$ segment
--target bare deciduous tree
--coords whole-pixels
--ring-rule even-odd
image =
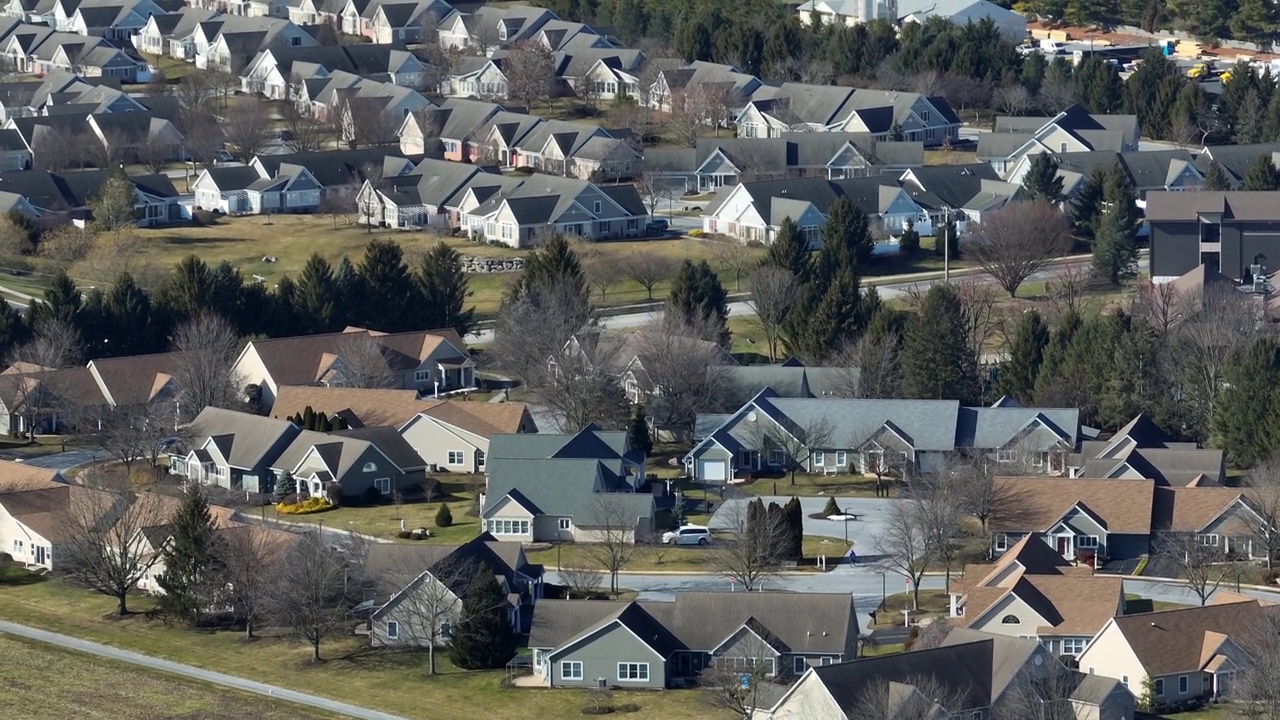
[[[1062,266],[1045,284],[1046,294],[1055,319],[1060,319],[1069,314],[1080,314],[1083,308],[1083,302],[1090,289],[1096,285],[1096,279],[1089,270],[1087,265],[1074,264]]]
[[[749,253],[743,251],[742,246],[737,240],[726,238],[712,243],[712,254],[722,269],[732,272],[734,281],[734,291],[741,291],[742,278],[758,266],[758,259]]]
[[[1131,311],[1135,318],[1142,318],[1163,337],[1168,336],[1180,318],[1182,309],[1182,294],[1173,282],[1160,283],[1146,282],[1139,287],[1139,291],[1132,304]]]
[[[343,386],[355,388],[391,388],[394,384],[394,377],[385,354],[386,350],[370,333],[348,333],[341,341],[338,352]]]
[[[882,556],[886,567],[899,573],[911,582],[913,609],[918,609],[920,581],[933,557],[925,521],[916,502],[894,502],[890,508],[884,529],[876,543],[877,552]]]
[[[237,151],[237,156],[246,163],[260,153],[269,138],[272,122],[266,102],[255,98],[247,98],[233,106],[227,112],[223,126],[226,139]]]
[[[965,499],[959,479],[945,470],[916,478],[912,484],[912,497],[909,502],[925,535],[930,555],[944,566],[946,589],[949,593],[952,572],[960,555],[961,546],[957,540],[961,533]]]
[[[789,474],[790,484],[794,485],[796,472],[807,468],[815,451],[828,447],[834,438],[835,426],[829,419],[822,417],[812,419],[802,424],[797,423],[785,428],[779,426],[762,414],[747,430],[764,459],[769,459],[774,452],[781,454],[784,468]],[[811,473],[818,469],[809,467]]]
[[[681,186],[673,182],[672,178],[664,176],[655,172],[649,171],[641,174],[636,181],[636,187],[647,207],[651,217],[656,216],[663,200],[668,203],[668,208],[683,195],[683,190]],[[657,253],[652,255],[657,257]]]
[[[291,152],[298,153],[316,152],[324,148],[327,134],[326,128],[308,113],[302,110],[296,102],[285,102],[283,108],[284,125],[289,134],[284,143]]]
[[[508,49],[506,59],[503,66],[507,81],[508,97],[529,106],[536,102],[549,100],[554,90],[554,80],[555,76],[554,59],[550,50],[540,43],[531,40],[514,44]]]
[[[92,249],[96,238],[95,232],[87,228],[80,228],[73,225],[66,225],[51,232],[47,232],[41,236],[38,252],[39,256],[65,272],[76,263],[84,259]]]
[[[1244,492],[1246,502],[1253,511],[1253,515],[1245,514],[1245,518],[1253,546],[1253,554],[1257,554],[1260,549],[1265,554],[1267,570],[1274,571],[1280,552],[1280,461],[1272,459],[1263,463],[1249,473],[1248,486]]]
[[[1002,86],[994,91],[992,101],[1003,113],[1010,115],[1023,115],[1033,106],[1033,98],[1024,86],[1018,83],[1013,83]]]
[[[239,337],[234,328],[225,319],[213,314],[204,314],[180,325],[174,333],[172,343],[174,351],[178,353],[174,371],[174,378],[177,389],[178,416],[184,420],[192,418],[206,407],[234,408],[241,403],[241,393],[234,375],[233,367],[239,353]]]
[[[701,338],[697,328],[692,328],[680,318],[665,314],[653,320],[636,333],[632,345],[652,386],[645,390],[661,398],[661,402],[650,403],[647,408],[659,425],[692,428],[698,414],[724,409],[727,392],[727,377],[722,371],[726,356],[723,350],[715,343]]]
[[[281,562],[274,576],[268,603],[269,615],[278,624],[312,646],[312,662],[321,662],[321,642],[349,620],[351,607],[360,600],[364,551],[350,534],[344,546],[332,548],[319,531],[303,533]]]
[[[1252,298],[1238,291],[1230,284],[1204,286],[1196,303],[1194,298],[1185,305],[1186,311],[1173,336],[1171,351],[1164,355],[1171,365],[1172,376],[1181,388],[1183,403],[1194,430],[1206,435],[1214,407],[1222,389],[1224,368],[1232,355],[1252,342],[1258,331],[1258,321]]]
[[[452,554],[426,568],[422,568],[415,555],[399,554],[388,567],[384,580],[388,588],[396,587],[401,599],[397,609],[402,618],[400,636],[420,645],[427,650],[428,675],[437,675],[436,650],[447,645],[450,637],[461,621],[462,597],[480,569],[479,564]]]
[[[636,548],[637,518],[629,514],[627,500],[608,494],[599,494],[592,503],[590,513],[584,523],[591,536],[591,541],[580,543],[584,556],[595,565],[602,568],[610,576],[610,593],[618,593],[618,574],[630,563]]]
[[[624,272],[612,255],[607,255],[596,252],[591,252],[587,254],[585,265],[586,276],[589,283],[598,291],[600,302],[604,304],[608,291],[624,277]]]
[[[557,570],[560,581],[566,586],[568,599],[576,598],[585,599],[593,597],[599,592],[603,582],[603,574],[594,569],[578,567],[562,567]]]
[[[986,213],[980,224],[974,223],[964,252],[979,264],[1011,297],[1015,297],[1018,287],[1030,277],[1046,266],[1051,259],[1065,254],[1070,249],[1071,237],[1068,220],[1058,208],[1043,202],[1013,202],[993,212]]]
[[[765,336],[770,363],[778,360],[778,347],[785,323],[789,320],[798,300],[799,290],[795,276],[788,270],[779,266],[766,265],[757,269],[748,277],[748,286],[750,290],[750,304],[755,313],[755,318]]]
[[[367,97],[356,97],[348,100],[346,107],[346,120],[343,126],[345,134],[343,138],[351,148],[390,145],[398,142],[397,133],[402,120],[398,113],[387,113],[387,98]]]
[[[59,369],[79,363],[82,349],[81,339],[78,332],[70,323],[60,319],[39,317],[36,321],[36,335],[32,340],[14,349],[6,359],[5,366],[18,371],[5,378],[8,395],[6,402],[11,403],[10,413],[20,418],[30,441],[34,442],[39,427],[47,420],[51,421],[60,417],[65,420],[73,420],[80,400],[72,390],[71,379]]]
[[[170,520],[170,508],[163,497],[150,493],[135,493],[123,483],[99,488],[72,486],[66,487],[67,503],[59,518],[66,537],[57,547],[57,570],[67,577],[117,601],[117,615],[128,614],[127,597],[160,557],[149,545],[140,541],[140,534],[144,529],[165,524]]]
[[[157,407],[146,405],[116,407],[109,410],[102,418],[100,427],[94,435],[99,446],[122,464],[127,475],[132,476],[132,469],[135,463],[142,461],[151,463],[153,468],[164,453],[168,440],[174,436],[176,419],[172,414],[173,408]]]
[[[225,581],[225,598],[238,622],[244,625],[246,638],[252,638],[255,629],[267,616],[274,578],[294,542],[290,533],[261,526],[246,525],[226,528],[218,532],[220,571]]]
[[[889,399],[902,397],[902,379],[899,358],[899,339],[895,333],[878,336],[865,334],[854,342],[843,347],[833,359],[832,364],[838,368],[836,375],[836,391],[840,397]]]
[[[673,277],[678,267],[678,263],[671,257],[657,253],[630,253],[613,261],[621,271],[623,276],[639,284],[645,288],[648,300],[652,301],[654,288],[659,283]]]
[[[748,502],[740,500],[727,503],[718,515],[723,514],[725,520],[716,527],[717,537],[707,553],[712,566],[738,588],[744,591],[761,590],[764,582],[778,572],[786,549],[790,541],[789,532],[786,527],[769,522],[764,516],[760,522],[751,522]]]
[[[1076,720],[1078,716],[1072,697],[1084,676],[1063,666],[1060,662],[1049,661],[1041,665],[1027,664],[1009,685],[993,713],[995,720]]]
[[[1230,689],[1234,706],[1239,713],[1238,717],[1254,720],[1280,720],[1280,619],[1273,613],[1259,613],[1256,623],[1249,631],[1233,639],[1241,644],[1250,659],[1237,675]]]
[[[711,706],[727,710],[743,720],[749,720],[776,698],[773,690],[781,676],[792,668],[777,668],[778,660],[775,650],[754,634],[734,647],[734,657],[713,657],[710,666],[701,673],[698,679],[698,686]]]
[[[848,712],[848,720],[897,720],[901,718],[915,718],[921,720],[947,720],[954,717],[961,717],[968,707],[969,688],[944,683],[932,676],[917,675],[904,678],[900,681],[878,680],[867,685],[858,695]]]
[[[1183,578],[1202,606],[1207,604],[1209,598],[1227,577],[1223,562],[1225,557],[1218,546],[1208,544],[1194,533],[1166,532],[1157,538],[1153,555],[1169,567],[1176,568],[1175,577]]]
[[[995,309],[998,293],[992,285],[969,278],[965,278],[953,285],[960,303],[967,334],[969,338],[971,351],[975,357],[981,358],[987,344],[1000,328],[1001,320]]]

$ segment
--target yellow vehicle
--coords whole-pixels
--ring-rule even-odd
[[[1191,67],[1187,72],[1186,77],[1190,79],[1204,79],[1208,76],[1210,69],[1208,63],[1200,62]]]
[[[1232,77],[1232,72],[1230,69],[1223,71],[1219,77],[1220,82],[1224,84],[1228,83]]]

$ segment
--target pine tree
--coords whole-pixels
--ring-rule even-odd
[[[157,583],[164,592],[159,597],[159,605],[169,616],[181,619],[194,625],[198,624],[201,614],[210,604],[212,590],[218,586],[218,550],[213,521],[204,495],[198,486],[194,486],[186,493],[169,529],[170,537],[162,552],[164,572],[157,577]]]
[[[861,306],[861,293],[859,287],[859,279],[854,269],[846,266],[839,269],[829,284],[814,281],[806,291],[807,301],[801,304],[805,311],[795,315],[793,322],[803,326],[795,339],[797,343],[796,347],[804,357],[819,360],[825,359],[845,345],[857,339],[865,326],[866,317]]]
[[[1237,9],[1230,17],[1230,27],[1233,39],[1264,44],[1270,43],[1276,30],[1276,17],[1272,4],[1266,0],[1239,0]]]
[[[1106,171],[1100,167],[1092,170],[1075,194],[1075,198],[1072,207],[1072,217],[1075,227],[1080,231],[1092,234],[1095,230],[1102,207],[1104,196],[1104,188],[1106,181]]]
[[[782,222],[776,235],[761,261],[762,265],[773,265],[790,271],[800,285],[807,283],[810,275],[810,257],[811,253],[808,241],[798,230],[794,222],[790,217],[785,217]]]
[[[24,319],[20,311],[7,303],[0,303],[0,356],[8,356],[11,351],[29,340],[31,335],[31,329]]]
[[[866,214],[846,197],[840,197],[830,205],[826,219],[820,229],[823,246],[823,252],[819,259],[819,273],[824,272],[821,266],[824,262],[828,264],[827,277],[834,276],[834,266],[850,264],[857,269],[864,269],[872,256],[874,247]]]
[[[165,317],[174,325],[209,311],[216,305],[217,295],[213,273],[207,264],[196,255],[189,255],[179,262],[175,269],[160,286],[156,298],[156,306],[163,311]]]
[[[1021,316],[1008,351],[1008,359],[1000,365],[995,394],[1011,397],[1027,405],[1034,403],[1036,381],[1050,337],[1049,329],[1037,311],[1032,309]]]
[[[1262,131],[1262,142],[1275,142],[1280,139],[1280,92],[1274,92],[1267,106]]]
[[[104,299],[103,312],[105,336],[111,339],[111,350],[114,355],[121,356],[145,354],[157,350],[157,332],[153,324],[151,300],[147,292],[137,285],[131,275],[126,272],[118,276]]]
[[[685,259],[672,282],[667,305],[668,311],[683,319],[690,328],[706,328],[707,338],[727,346],[729,337],[727,293],[719,278],[706,260],[701,260],[696,264]]]
[[[337,289],[337,296],[341,303],[335,311],[336,321],[339,326],[345,326],[355,321],[358,314],[360,299],[364,291],[363,281],[350,258],[344,255],[334,273],[334,279]]]
[[[53,277],[49,286],[43,294],[43,303],[35,304],[35,312],[29,316],[31,327],[38,327],[42,322],[53,321],[60,322],[79,330],[79,315],[83,306],[84,297],[75,284],[63,270],[59,270]]]
[[[471,670],[501,668],[509,662],[516,652],[516,636],[507,616],[508,603],[506,596],[490,568],[481,563],[463,597],[460,621],[453,632],[450,653],[453,663],[460,668]]]
[[[905,135],[902,126],[896,121],[892,123],[889,132],[889,140],[895,142],[900,142],[905,140]]]
[[[469,288],[468,276],[464,269],[462,255],[442,240],[424,256],[415,275],[415,280],[422,300],[423,314],[422,324],[429,328],[452,328],[461,336],[466,336],[472,328],[474,309],[466,307],[472,294]]]
[[[1250,467],[1272,456],[1280,440],[1280,406],[1277,402],[1277,390],[1280,386],[1280,364],[1275,343],[1270,339],[1260,339],[1251,346],[1234,353],[1225,367],[1221,394],[1213,409],[1212,430],[1216,445],[1225,451],[1228,462],[1237,466]]]
[[[644,411],[643,405],[637,405],[633,411],[627,434],[628,443],[632,449],[640,451],[646,455],[652,451],[653,443]]]
[[[1113,204],[1102,213],[1095,236],[1092,253],[1092,264],[1095,275],[1101,280],[1114,286],[1136,275],[1138,251],[1136,236],[1136,228],[1128,222],[1126,214]]]
[[[1266,120],[1259,94],[1255,89],[1250,89],[1237,109],[1233,126],[1233,133],[1234,141],[1238,144],[1255,144],[1262,141]]]
[[[1230,189],[1230,183],[1221,165],[1215,160],[1211,160],[1206,172],[1201,189],[1207,191],[1224,191]],[[1280,98],[1280,93],[1276,95]]]
[[[296,479],[289,471],[285,471],[277,478],[274,489],[274,499],[278,502],[283,502],[292,495],[297,492],[297,483]],[[300,419],[295,420],[291,419],[296,424],[300,424]]]
[[[1276,191],[1280,183],[1277,178],[1277,173],[1269,155],[1260,155],[1247,169],[1242,189],[1253,191]]]
[[[136,205],[138,200],[134,185],[122,168],[115,168],[110,174],[97,193],[88,203],[94,219],[94,223],[100,230],[110,232],[119,232],[125,228],[136,226],[138,219]]]
[[[340,329],[343,324],[342,311],[345,301],[331,265],[320,253],[314,253],[308,259],[297,282],[294,297],[297,316],[307,332],[316,333],[325,333]]]
[[[971,348],[960,300],[954,288],[945,284],[935,284],[927,293],[917,316],[908,323],[903,341],[902,362],[904,389],[908,397],[926,399],[955,399],[967,404],[978,402],[980,395],[976,358]]]
[[[398,243],[385,239],[374,239],[366,246],[364,255],[358,268],[364,293],[361,303],[363,314],[360,322],[361,326],[389,332],[399,332],[413,329],[418,322],[418,306],[417,289],[410,273],[404,262],[402,250]]]
[[[783,508],[789,532],[789,538],[787,558],[796,562],[804,560],[803,547],[803,525],[804,515],[802,506],[798,497],[792,497]]]
[[[301,427],[306,430],[310,430],[314,431],[316,426],[316,416],[312,406],[307,405],[303,411]]]
[[[526,287],[566,287],[570,293],[582,297],[585,305],[588,294],[586,277],[580,260],[563,235],[553,235],[540,248],[526,259],[524,272],[510,291],[512,297],[519,297]]]
[[[1046,151],[1035,156],[1022,183],[1023,198],[1029,201],[1042,200],[1051,204],[1059,204],[1063,198],[1063,180],[1058,174],[1058,168],[1056,158]]]
[[[435,518],[435,524],[437,528],[447,528],[452,526],[453,522],[453,517],[450,509],[448,503],[442,502],[440,507],[437,512]]]
[[[919,252],[920,248],[920,236],[914,227],[914,222],[908,221],[906,226],[900,238],[899,250],[902,255],[909,258]]]

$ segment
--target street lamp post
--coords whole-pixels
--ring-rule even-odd
[[[881,608],[884,608],[887,602],[887,595],[886,572],[882,570],[880,573],[882,580],[882,601]]]

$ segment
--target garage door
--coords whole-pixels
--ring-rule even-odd
[[[706,481],[724,481],[727,477],[727,462],[723,460],[702,460],[700,463],[699,479]]]

